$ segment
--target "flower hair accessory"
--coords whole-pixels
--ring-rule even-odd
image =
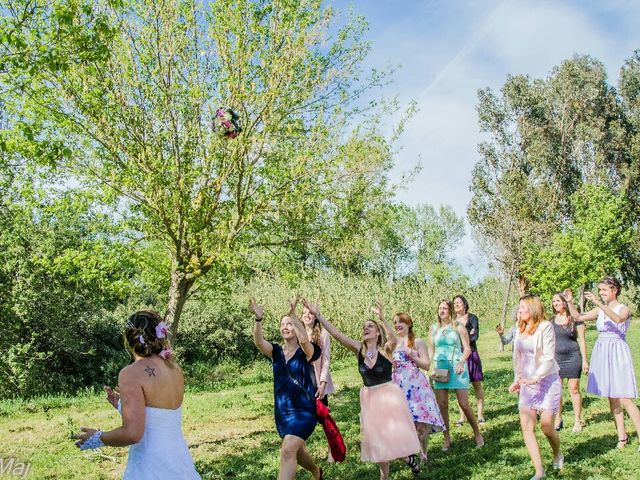
[[[156,337],[162,339],[160,338],[165,338],[169,332],[169,330],[167,324],[163,321],[157,324],[155,328]]]
[[[159,354],[160,357],[166,360],[167,359],[173,356],[173,352],[171,348],[164,348]]]
[[[216,111],[212,123],[212,127],[215,133],[216,133],[222,137],[229,138],[235,138],[243,130],[240,126],[238,114],[229,108],[220,107]]]
[[[139,341],[142,345],[145,345],[146,344],[144,338],[144,337],[141,333],[138,337]]]

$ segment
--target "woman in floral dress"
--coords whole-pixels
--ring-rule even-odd
[[[409,314],[399,313],[394,316],[393,322],[398,338],[398,344],[393,354],[393,381],[399,385],[405,394],[423,450],[421,457],[423,462],[427,460],[427,447],[430,433],[442,431],[446,428],[433,391],[427,378],[419,369],[429,370],[430,360],[425,342],[421,338],[416,338],[413,329],[413,322]]]

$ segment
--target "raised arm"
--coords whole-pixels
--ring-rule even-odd
[[[375,306],[372,308],[372,312],[377,316],[381,323],[385,331],[387,337],[387,341],[383,347],[385,351],[388,355],[392,355],[393,352],[397,346],[398,338],[393,328],[386,320],[384,316],[383,306],[381,302],[377,302]]]
[[[590,292],[585,292],[585,298],[597,306],[594,310],[602,309],[607,316],[612,320],[617,323],[621,323],[626,321],[629,317],[630,313],[630,309],[624,305],[618,314],[611,308],[600,301],[594,294]]]
[[[272,344],[266,341],[263,336],[262,325],[262,321],[264,313],[264,308],[262,305],[258,305],[255,298],[251,298],[249,306],[255,316],[255,322],[253,330],[253,339],[254,343],[261,353],[270,358],[272,358],[272,351],[273,349]]]
[[[595,308],[581,315],[574,303],[573,295],[571,289],[565,289],[563,292],[563,296],[567,302],[571,316],[575,321],[579,321],[583,322],[596,320],[598,315],[598,308]],[[584,295],[588,298],[589,292]]]
[[[293,325],[293,329],[296,333],[296,337],[298,337],[298,342],[308,360],[310,360],[314,353],[313,345],[309,339],[309,335],[301,320],[296,315],[296,309],[299,300],[296,296],[295,300],[289,301],[289,317]]]
[[[408,350],[407,354],[416,365],[420,368],[427,371],[429,370],[431,361],[428,351],[428,347],[422,339],[416,337],[415,342],[415,350]]]
[[[312,304],[303,299],[303,303],[309,312],[313,314],[327,331],[332,336],[340,343],[347,348],[355,353],[359,352],[361,348],[361,342],[352,339],[341,332],[328,320],[322,315],[317,305]]]

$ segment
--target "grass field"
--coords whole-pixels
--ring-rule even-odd
[[[236,479],[257,480],[277,478],[279,440],[272,418],[272,389],[269,363],[262,362],[241,373],[228,365],[211,374],[226,378],[219,387],[206,390],[190,389],[184,401],[184,433],[198,470],[204,479]],[[0,403],[0,458],[12,457],[31,464],[28,479],[111,479],[120,477],[126,463],[126,449],[105,448],[100,451],[80,452],[67,437],[81,426],[99,427],[104,430],[118,426],[119,416],[100,394],[89,392],[75,397],[55,397]],[[420,477],[426,479],[528,479],[534,472],[522,441],[516,407],[517,397],[506,392],[512,377],[510,351],[499,352],[497,336],[485,323],[479,346],[485,369],[486,413],[487,424],[483,428],[486,446],[477,450],[469,426],[453,427],[453,448],[447,453],[441,452],[442,434],[433,435],[429,451],[429,462]],[[561,433],[561,444],[566,460],[562,473],[551,472],[551,449],[539,434],[549,478],[580,479],[640,479],[640,460],[639,443],[628,420],[627,430],[632,441],[623,451],[615,450],[617,438],[606,400],[588,395],[584,399],[586,427],[581,434],[571,434],[573,416],[568,395],[565,391],[565,428]],[[339,391],[331,397],[332,410],[347,444],[347,460],[342,464],[325,466],[325,478],[345,480],[377,480],[377,466],[359,462],[358,392],[360,385],[355,359],[334,364],[333,375]],[[634,357],[636,372],[640,372],[640,322],[634,321],[628,338]],[[309,441],[311,452],[318,459],[326,457],[326,441],[319,426]],[[398,461],[392,465],[391,479],[397,480],[413,478],[408,469]],[[594,327],[589,327],[588,346],[592,345],[595,338]],[[299,471],[298,478],[312,478],[307,472]],[[18,478],[5,474],[1,478]]]

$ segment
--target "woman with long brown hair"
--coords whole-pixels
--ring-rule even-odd
[[[160,478],[171,480],[192,480],[199,479],[182,433],[182,405],[184,394],[184,378],[181,370],[172,357],[172,352],[168,337],[168,327],[157,312],[150,310],[140,310],[129,317],[124,330],[125,345],[132,355],[133,363],[122,369],[118,377],[119,394],[105,386],[108,400],[122,415],[122,426],[106,432],[89,428],[82,428],[82,433],[74,436],[77,445],[81,450],[97,448],[107,445],[116,447],[129,446],[127,465],[123,476],[123,480],[150,480]]]
[[[558,411],[561,398],[562,383],[559,374],[559,368],[555,358],[555,336],[553,327],[547,319],[543,304],[537,296],[527,295],[520,299],[518,312],[519,316],[518,327],[514,341],[513,355],[515,378],[508,390],[512,393],[519,392],[519,412],[522,434],[529,454],[535,469],[535,474],[530,480],[538,480],[545,476],[540,450],[535,433],[537,414],[540,414],[540,426],[553,451],[553,467],[560,470],[563,466],[564,458],[560,451],[560,439],[554,427],[554,417]]]
[[[635,427],[638,436],[640,439],[640,411],[634,400],[637,396],[637,387],[631,352],[626,339],[626,333],[630,325],[631,313],[629,307],[617,301],[622,287],[615,277],[609,276],[602,279],[598,285],[599,298],[591,292],[585,292],[585,298],[595,305],[593,309],[583,314],[579,313],[573,302],[573,297],[569,289],[563,291],[572,315],[580,321],[596,320],[596,327],[598,331],[598,337],[593,347],[586,392],[608,398],[610,410],[613,415],[618,437],[617,448],[622,449],[628,442],[624,421],[624,410],[626,410]]]
[[[444,299],[438,305],[436,323],[431,326],[429,333],[429,357],[433,359],[434,366],[438,370],[447,372],[446,378],[435,378],[434,387],[439,408],[445,423],[444,442],[443,451],[447,452],[451,445],[451,439],[449,431],[449,391],[454,390],[460,408],[463,412],[473,430],[477,447],[483,447],[484,439],[479,429],[475,415],[470,406],[468,397],[469,377],[467,366],[467,360],[471,352],[468,333],[465,327],[454,321],[453,314],[453,305],[451,301]]]
[[[397,344],[397,336],[384,317],[382,306],[379,304],[372,309],[380,323],[372,319],[364,321],[362,332],[362,341],[354,340],[341,332],[321,314],[317,306],[305,301],[304,305],[315,315],[326,330],[344,346],[357,355],[359,371],[364,383],[360,393],[361,461],[377,463],[380,470],[380,480],[389,479],[389,468],[391,460],[408,458],[420,452],[420,444],[413,422],[412,416],[402,391],[392,380],[392,356]],[[416,464],[412,469],[415,475],[421,470]]]
[[[574,319],[570,313],[566,299],[559,293],[555,293],[552,299],[552,307],[554,315],[550,320],[554,328],[556,343],[555,357],[559,367],[559,375],[562,382],[566,378],[573,407],[575,419],[573,428],[573,432],[580,432],[583,426],[581,414],[582,410],[582,399],[580,389],[580,380],[581,374],[588,374],[588,366],[586,350],[585,327],[584,322]],[[564,425],[562,417],[562,400],[555,421],[555,431],[560,431]]]

